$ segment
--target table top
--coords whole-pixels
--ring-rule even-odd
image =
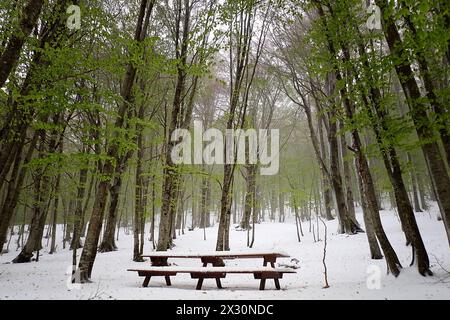
[[[142,257],[153,258],[201,258],[206,257],[229,258],[262,258],[267,256],[278,257],[290,257],[287,253],[278,251],[239,251],[235,252],[229,251],[200,252],[183,252],[161,251],[156,251],[146,255],[142,255]]]

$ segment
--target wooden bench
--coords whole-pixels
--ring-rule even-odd
[[[166,281],[167,286],[171,286],[170,276],[175,276],[179,273],[189,273],[192,279],[198,279],[196,289],[201,290],[204,279],[215,278],[216,282],[218,288],[222,288],[221,283],[217,279],[225,278],[227,274],[253,274],[255,279],[260,279],[260,290],[264,290],[266,281],[268,279],[273,279],[277,290],[280,290],[279,278],[280,280],[285,273],[296,273],[296,271],[292,269],[284,268],[260,267],[255,268],[247,267],[168,267],[150,267],[145,269],[128,269],[128,271],[138,272],[139,276],[145,277],[142,286],[147,287],[152,276],[164,276]]]

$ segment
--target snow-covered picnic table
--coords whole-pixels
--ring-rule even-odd
[[[226,251],[204,252],[181,252],[160,251],[151,253],[141,257],[150,258],[153,267],[142,269],[128,269],[128,271],[138,272],[138,275],[145,277],[142,287],[147,287],[152,276],[164,276],[168,286],[171,286],[170,276],[174,276],[178,273],[189,273],[193,279],[198,279],[196,290],[201,289],[204,278],[215,278],[218,289],[222,287],[220,278],[225,278],[227,273],[248,274],[253,274],[255,279],[260,279],[260,290],[264,290],[266,279],[273,279],[277,290],[280,290],[279,279],[286,273],[295,273],[294,270],[286,268],[275,268],[275,263],[277,258],[286,258],[290,256],[287,253],[274,251],[248,251],[236,252]],[[225,267],[223,259],[250,259],[253,258],[263,258],[263,267]],[[169,266],[168,261],[169,258],[194,259],[200,259],[204,267],[178,267]],[[269,262],[272,267],[266,267]],[[212,264],[212,267],[207,267],[208,264]]]

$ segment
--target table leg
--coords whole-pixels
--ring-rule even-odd
[[[264,259],[263,266],[267,266],[268,263],[270,263],[270,264],[274,269],[275,267],[276,258],[270,257],[264,257]]]
[[[201,290],[203,282],[203,278],[199,278],[198,281],[196,288],[196,290]]]
[[[265,284],[266,280],[265,278],[261,278],[260,282],[260,286],[259,290],[264,290],[265,288]]]
[[[151,259],[150,257],[151,265],[154,266],[168,266],[168,258],[164,257],[152,257]]]
[[[279,279],[275,278],[274,280],[276,289],[279,290],[280,290],[280,286]]]
[[[220,278],[216,278],[216,284],[219,289],[220,289],[224,288],[222,287]]]
[[[165,276],[165,279],[167,286],[171,286],[171,283],[170,276]]]
[[[151,276],[146,276],[143,282],[142,286],[144,287],[148,287],[149,282],[151,278]]]

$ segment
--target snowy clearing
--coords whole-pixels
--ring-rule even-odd
[[[224,289],[218,290],[213,279],[206,279],[202,291],[195,291],[196,280],[185,273],[172,278],[172,287],[166,287],[163,276],[152,279],[148,288],[141,288],[142,279],[134,272],[127,272],[127,268],[141,268],[150,266],[149,262],[139,263],[132,262],[133,234],[125,235],[121,229],[117,252],[98,253],[93,272],[93,283],[82,285],[70,285],[71,251],[59,249],[62,242],[58,242],[59,251],[51,256],[46,247],[38,263],[13,264],[9,263],[17,254],[13,237],[10,247],[10,252],[0,256],[0,299],[273,299],[450,299],[450,276],[448,272],[450,264],[450,251],[446,245],[446,238],[442,221],[437,221],[435,214],[424,213],[416,214],[418,223],[428,251],[434,276],[425,278],[418,274],[415,267],[409,267],[412,249],[404,246],[404,238],[397,215],[391,211],[382,211],[381,215],[386,232],[398,255],[404,268],[398,278],[386,274],[385,260],[370,260],[367,241],[365,233],[350,236],[336,234],[337,220],[327,222],[328,230],[327,266],[330,288],[323,290],[323,226],[319,225],[321,241],[314,243],[312,233],[308,233],[309,223],[303,222],[304,236],[301,243],[297,242],[295,223],[264,223],[256,225],[256,239],[253,251],[277,250],[287,252],[291,257],[277,260],[281,267],[292,264],[291,259],[298,259],[300,267],[295,274],[287,274],[280,280],[282,291],[275,291],[273,281],[268,281],[264,292],[258,290],[259,282],[250,275],[228,275],[222,282]],[[218,225],[205,231],[208,241],[203,241],[203,230],[188,231],[175,240],[174,252],[200,251],[204,252],[213,251]],[[246,251],[246,232],[233,230],[230,236],[231,250]],[[262,259],[227,260],[227,266],[257,267],[262,265]],[[195,259],[168,259],[175,266],[201,266],[200,261]],[[366,282],[376,276],[381,269],[380,289],[369,289]],[[151,243],[146,241],[144,253],[151,253]],[[362,215],[358,212],[358,220],[362,223]]]

